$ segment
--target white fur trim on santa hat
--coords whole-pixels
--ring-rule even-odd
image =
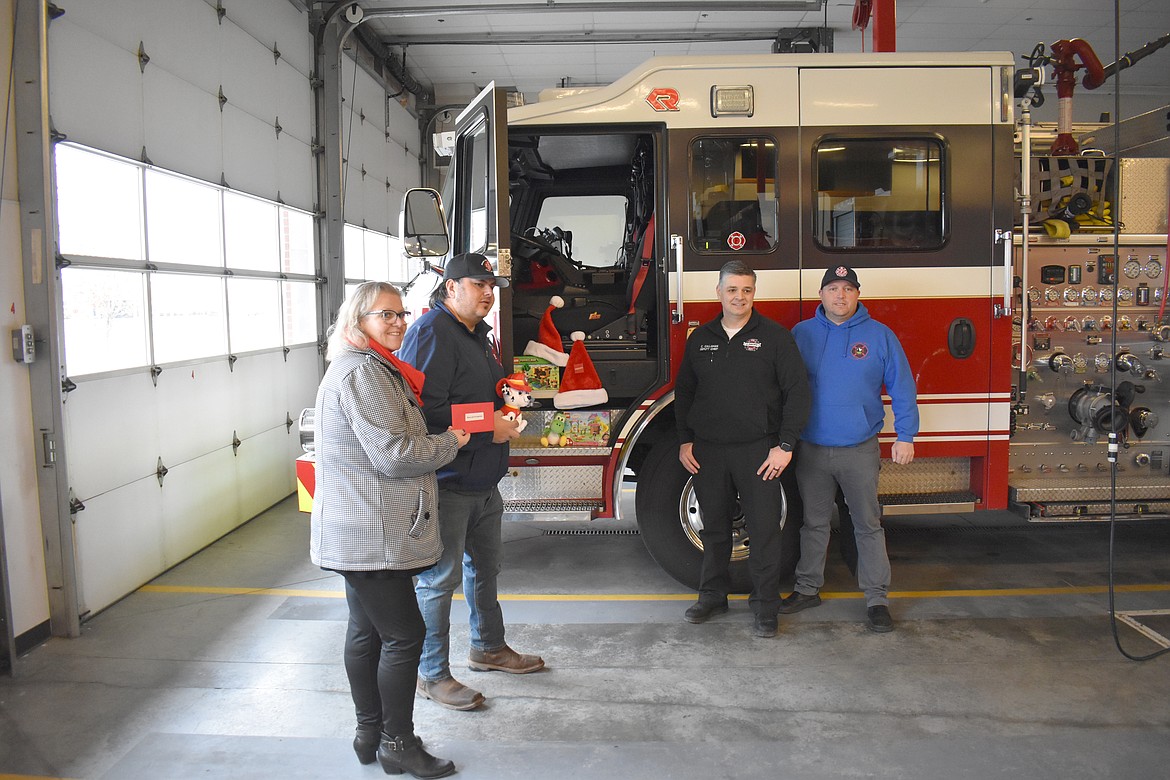
[[[542,343],[534,340],[530,340],[524,350],[524,354],[528,356],[537,357],[563,368],[568,362],[568,353],[561,351],[554,350]]]
[[[566,374],[562,376],[561,388],[553,399],[553,406],[558,409],[573,409],[608,403],[608,394],[605,388],[599,383],[597,387],[583,387],[576,389],[566,390],[565,386],[573,386],[574,380]],[[586,334],[582,331],[574,331],[571,335],[572,342],[583,342]],[[591,362],[587,354],[582,352],[585,360]],[[589,365],[590,373],[595,376],[592,365]]]
[[[563,391],[556,394],[553,399],[554,407],[563,410],[573,409],[608,403],[608,394],[604,387],[601,388],[577,390],[573,391]]]

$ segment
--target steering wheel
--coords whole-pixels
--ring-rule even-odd
[[[567,257],[557,249],[547,243],[540,237],[515,233],[510,233],[514,248],[523,248],[522,254],[530,261],[538,257],[542,257],[550,263],[565,283],[579,288],[585,284],[583,265]]]

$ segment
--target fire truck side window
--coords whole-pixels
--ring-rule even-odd
[[[935,139],[852,139],[830,138],[821,141],[814,149],[814,171],[816,206],[814,213],[814,235],[817,243],[822,249],[849,251],[884,250],[936,250],[944,244],[945,162],[942,143]]]
[[[776,245],[778,236],[777,155],[773,139],[758,137],[697,138],[692,144],[690,154],[689,198],[692,245],[700,252],[711,253],[747,251],[766,252]]]

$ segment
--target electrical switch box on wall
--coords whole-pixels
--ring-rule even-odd
[[[11,331],[13,359],[18,362],[28,364],[34,363],[36,357],[34,333],[31,325],[26,324],[17,329]]]

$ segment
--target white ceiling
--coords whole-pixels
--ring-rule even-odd
[[[461,99],[490,81],[522,91],[530,102],[540,90],[563,85],[608,84],[651,56],[668,54],[767,53],[778,29],[827,25],[833,32],[835,52],[872,50],[870,35],[851,29],[852,0],[803,3],[821,10],[779,11],[777,2],[682,1],[670,4],[615,0],[494,0],[469,3],[442,0],[360,0],[368,15],[363,28],[387,43],[420,82],[431,87],[440,103],[447,97]],[[1117,10],[1111,0],[897,0],[896,50],[901,51],[1007,51],[1026,56],[1037,43],[1077,37],[1087,39],[1104,65],[1170,32],[1170,0],[1117,0]],[[1125,71],[1091,94],[1077,86],[1078,122],[1111,109],[1119,80],[1123,119],[1170,103],[1170,49],[1168,45]],[[596,43],[596,37],[607,35],[647,38],[673,37],[672,42]],[[500,43],[501,36],[536,41],[560,38],[564,43]],[[1055,119],[1056,93],[1050,85],[1044,110]],[[1120,49],[1114,47],[1115,12],[1120,20]],[[580,1],[589,4],[588,13],[571,8]],[[381,16],[386,10],[410,15]]]

